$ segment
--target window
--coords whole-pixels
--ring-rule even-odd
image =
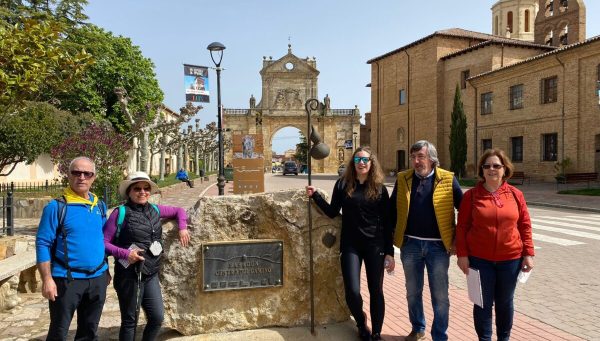
[[[557,133],[553,133],[549,134],[542,134],[542,161],[557,161]]]
[[[525,10],[524,16],[525,18],[525,27],[524,31],[526,32],[530,32],[530,12],[529,10]]]
[[[491,114],[492,112],[492,98],[493,100],[492,92],[488,92],[481,95],[481,113],[482,115]]]
[[[513,12],[511,11],[509,11],[507,15],[507,29],[511,34],[513,31]]]
[[[484,151],[492,148],[492,139],[482,139],[482,150]]]
[[[600,64],[598,64],[597,69],[597,80],[596,85],[597,83],[596,90],[596,94],[599,98],[600,96]]]
[[[510,100],[509,106],[511,110],[523,108],[523,84],[518,84],[520,85],[515,85],[510,87],[510,92],[509,96]]]
[[[511,147],[512,153],[511,157],[513,162],[522,162],[523,160],[523,139],[522,135],[517,137],[512,137],[511,140]]]
[[[399,89],[399,103],[400,105],[404,105],[406,102],[406,91],[405,89],[401,89],[400,91]]]
[[[470,70],[465,70],[461,72],[461,89],[466,89],[467,85],[467,80],[470,76]]]
[[[542,104],[557,102],[557,76],[552,77],[546,78],[541,81],[541,92],[542,90],[541,99]]]

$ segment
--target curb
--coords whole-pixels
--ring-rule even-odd
[[[565,209],[574,210],[585,211],[589,212],[600,213],[600,209],[596,208],[584,207],[566,205],[538,202],[534,202],[526,201],[527,206],[538,206],[554,208]]]

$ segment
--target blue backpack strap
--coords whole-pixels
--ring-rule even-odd
[[[157,205],[152,203],[150,205],[155,209],[157,213],[159,213],[160,216],[160,211]]]

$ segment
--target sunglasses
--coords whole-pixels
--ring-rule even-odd
[[[504,167],[504,165],[500,164],[483,164],[482,167],[483,169],[487,170],[491,169],[498,170]]]
[[[132,190],[136,192],[141,192],[142,190],[149,193],[150,191],[151,193],[151,187],[132,187]]]
[[[71,170],[70,173],[73,177],[78,178],[79,178],[83,175],[85,179],[89,179],[93,177],[94,176],[94,172],[84,171]]]
[[[354,163],[357,164],[362,163],[366,164],[371,160],[370,157],[359,157],[357,156],[353,158]]]

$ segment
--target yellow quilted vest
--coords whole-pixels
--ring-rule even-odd
[[[455,234],[455,219],[452,184],[453,184],[453,173],[436,167],[435,172],[435,180],[433,186],[433,204],[437,222],[441,237],[445,247],[448,251],[452,246]],[[410,194],[414,172],[413,168],[405,171],[398,173],[397,182],[397,200],[396,204],[397,212],[397,218],[394,241],[394,245],[398,247],[402,246],[404,234],[406,229],[410,202]]]

